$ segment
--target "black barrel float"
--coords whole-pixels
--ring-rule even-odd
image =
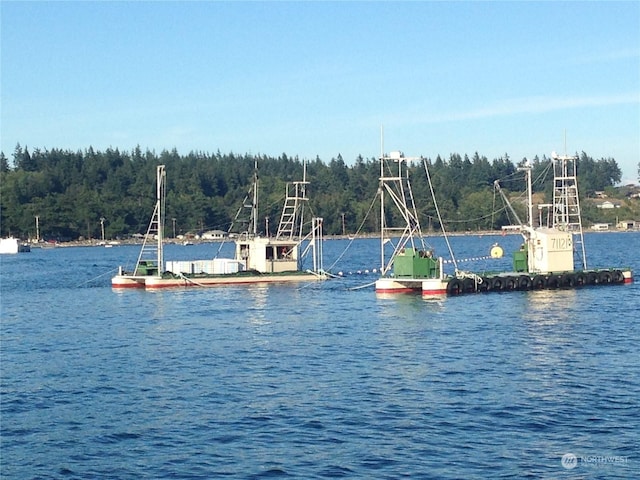
[[[601,284],[608,284],[612,283],[612,279],[613,279],[612,275],[610,271],[602,271],[598,273],[598,283]]]
[[[476,282],[474,278],[473,278],[468,277],[463,280],[462,284],[462,288],[464,293],[474,293],[476,290]]]
[[[578,286],[582,286],[586,284],[587,280],[587,278],[584,272],[577,272],[575,275],[575,285]]]
[[[532,285],[533,289],[541,289],[545,288],[546,284],[546,278],[542,275],[535,275],[532,281]]]
[[[491,279],[491,290],[494,290],[499,291],[504,289],[505,284],[504,279],[503,277],[498,276]]]
[[[553,289],[559,288],[561,285],[560,277],[556,275],[550,274],[546,281],[546,288]]]
[[[507,290],[516,290],[518,287],[518,279],[512,276],[507,276],[505,279],[504,289]]]
[[[489,278],[485,277],[483,277],[478,281],[477,286],[477,290],[480,292],[485,292],[489,291],[491,287],[491,283]]]
[[[452,278],[447,284],[446,290],[447,294],[457,295],[458,294],[462,293],[462,289],[463,285],[461,280],[457,278]]]
[[[613,273],[613,282],[616,283],[624,283],[624,276],[621,270],[615,270]]]
[[[576,279],[573,273],[564,273],[560,278],[560,282],[562,287],[575,287],[576,283]]]
[[[518,289],[521,290],[530,290],[532,287],[533,283],[531,278],[527,275],[520,275],[518,279]]]

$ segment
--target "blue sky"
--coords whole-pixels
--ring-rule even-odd
[[[32,148],[104,149],[111,146],[130,151],[139,144],[143,150],[214,151],[319,158],[327,162],[340,153],[348,164],[358,156],[375,157],[380,153],[380,126],[384,126],[386,151],[400,149],[407,154],[427,156],[480,153],[491,160],[507,153],[513,160],[564,151],[566,131],[567,152],[584,151],[596,159],[615,157],[626,180],[636,181],[640,150],[640,2],[21,2],[1,1],[1,149],[10,159],[17,142]]]

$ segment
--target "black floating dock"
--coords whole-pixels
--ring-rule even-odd
[[[604,270],[592,270],[531,275],[526,273],[513,273],[492,274],[484,276],[471,276],[463,278],[453,278],[447,282],[446,294],[455,295],[467,293],[495,292],[521,290],[519,291],[567,288],[575,288],[585,286],[625,284],[625,277],[622,270],[616,269],[608,269]]]

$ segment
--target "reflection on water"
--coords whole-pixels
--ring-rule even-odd
[[[382,300],[402,301],[407,302],[413,302],[415,298],[417,298],[420,292],[406,293],[387,293],[375,292],[376,298]]]
[[[423,296],[420,292],[410,293],[381,293],[375,292],[375,298],[379,301],[376,303],[382,307],[381,311],[396,315],[403,315],[403,313],[409,313],[412,315],[416,312],[426,313],[433,312],[443,312],[446,305],[447,297],[443,295],[435,296]]]
[[[269,289],[267,285],[254,285],[246,289],[249,306],[248,310],[250,315],[249,320],[253,325],[265,325],[269,323],[265,315],[266,307],[267,309]]]
[[[444,309],[446,303],[446,299],[447,299],[446,295],[422,295],[421,298],[423,305],[427,305],[438,310]]]
[[[577,289],[565,289],[561,290],[536,290],[527,292],[528,307],[525,319],[540,324],[553,324],[565,321],[571,319],[574,312],[576,302],[578,299],[578,293]]]

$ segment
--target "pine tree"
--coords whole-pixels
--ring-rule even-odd
[[[10,169],[8,161],[4,153],[5,152],[0,152],[0,173],[4,173],[9,171]]]

